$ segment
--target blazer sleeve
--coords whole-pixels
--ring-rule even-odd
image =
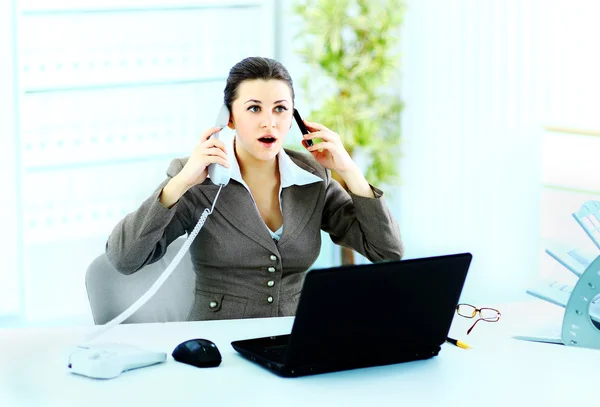
[[[183,160],[175,159],[171,163],[167,171],[168,178],[162,182],[150,197],[145,200],[137,210],[129,214],[116,225],[109,236],[106,245],[106,255],[111,264],[120,272],[124,274],[132,274],[148,264],[158,261],[166,252],[168,245],[187,231],[190,226],[193,212],[184,196],[174,205],[170,208],[163,207],[158,199],[162,190],[173,176],[180,172],[184,164]]]
[[[325,194],[325,203],[321,228],[328,233],[334,243],[353,249],[371,261],[398,260],[404,256],[404,249],[398,225],[388,209],[383,192],[376,187],[370,186],[376,198],[362,197],[346,191],[341,186],[335,179],[331,178],[330,171],[327,171],[327,186]]]

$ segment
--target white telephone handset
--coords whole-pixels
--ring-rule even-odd
[[[210,179],[215,185],[219,185],[223,186],[227,185],[230,179],[230,174],[229,169],[219,164],[209,164],[208,171]],[[214,124],[218,127],[224,127],[228,125],[230,117],[230,112],[226,105],[223,105],[217,117],[216,124]],[[220,130],[219,132],[213,134],[211,138],[219,139]]]
[[[208,169],[210,180],[216,185],[220,186],[210,209],[206,208],[192,231],[169,265],[145,293],[127,309],[97,330],[87,339],[88,343],[82,344],[71,351],[69,355],[68,368],[73,373],[95,378],[109,379],[119,376],[122,372],[132,369],[148,366],[166,361],[166,354],[162,352],[153,352],[137,348],[127,344],[111,343],[89,343],[91,341],[128,318],[144,305],[158,290],[172,273],[179,263],[204,224],[208,216],[212,213],[222,188],[230,181],[230,173],[228,169],[219,164],[211,164]],[[229,121],[229,111],[224,104],[217,117],[216,126],[225,127]],[[218,137],[220,132],[216,132],[212,137]]]

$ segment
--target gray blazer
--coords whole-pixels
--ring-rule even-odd
[[[321,246],[321,229],[328,233],[334,243],[354,249],[372,261],[400,259],[404,253],[398,226],[387,208],[383,194],[379,189],[372,187],[376,198],[366,198],[347,193],[315,159],[308,154],[285,149],[287,154],[300,167],[320,177],[324,181],[301,186],[291,186],[282,190],[283,233],[279,242],[273,240],[248,191],[234,179],[221,191],[213,213],[209,217],[189,249],[197,279],[195,305],[187,319],[194,320],[237,319],[241,318],[289,316],[295,313],[305,274],[318,257]],[[169,179],[177,174],[187,162],[186,158],[173,160],[167,171],[168,177],[136,211],[129,214],[117,224],[108,239],[106,246],[107,257],[116,269],[125,274],[131,274],[160,259],[165,253],[167,246],[181,235],[191,232],[205,208],[210,208],[218,189],[209,179],[187,191],[181,199],[169,210],[159,203],[159,195]]]

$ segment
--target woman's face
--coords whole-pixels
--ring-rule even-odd
[[[243,158],[249,155],[259,160],[270,160],[274,159],[282,147],[290,128],[293,115],[293,106],[291,90],[286,82],[279,80],[247,80],[241,83],[237,90],[237,97],[232,104],[232,121],[229,126],[234,128],[237,134],[236,151]]]

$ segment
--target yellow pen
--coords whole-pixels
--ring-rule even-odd
[[[458,347],[465,349],[471,349],[471,346],[470,346],[465,343],[455,339],[448,337],[447,336],[446,342],[450,343]]]

